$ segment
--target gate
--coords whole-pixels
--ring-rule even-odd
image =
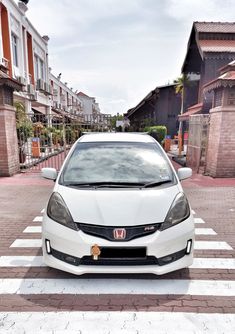
[[[17,130],[19,154],[20,166],[21,170],[29,169],[32,171],[39,172],[42,167],[52,167],[59,170],[65,158],[74,142],[81,136],[83,132],[90,131],[97,131],[101,132],[110,130],[111,124],[111,115],[88,115],[80,114],[75,116],[63,114],[54,115],[54,114],[45,115],[40,113],[33,112],[20,118],[22,119],[17,118]]]
[[[187,166],[190,167],[198,173],[204,173],[205,169],[206,159],[207,143],[208,139],[209,119],[209,114],[201,114],[195,115],[190,116],[189,125],[189,133],[187,151]]]

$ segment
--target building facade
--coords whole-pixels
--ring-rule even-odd
[[[52,74],[48,64],[48,45],[49,37],[40,35],[27,18],[26,15],[28,8],[24,2],[20,1],[16,4],[15,0],[2,0],[0,4],[1,17],[0,32],[0,77],[8,77],[19,83],[22,87],[20,91],[14,93],[14,102],[23,102],[27,114],[48,115],[54,115],[55,118],[58,114],[66,117],[71,120],[75,119],[80,120],[82,124],[85,124],[86,115],[101,115],[99,106],[94,97],[89,97],[83,93],[76,94],[74,90],[70,88],[67,83],[62,82],[61,75],[56,76]]]
[[[235,22],[194,22],[192,28],[189,39],[185,59],[182,68],[182,73],[187,75],[188,79],[185,83],[184,106],[184,114],[178,118],[183,121],[188,121],[190,115],[203,113],[202,114],[208,113],[212,105],[212,93],[206,92],[203,89],[204,85],[219,76],[219,69],[235,59]]]
[[[154,125],[163,125],[167,127],[167,134],[172,137],[177,134],[178,128],[178,116],[180,112],[181,102],[181,96],[175,92],[175,85],[174,84],[170,85],[162,86],[157,87],[152,91],[142,100],[139,103],[135,108],[129,109],[126,115],[130,121],[130,125],[134,131],[138,131],[143,130],[145,126]]]
[[[50,109],[50,100],[51,90],[49,82],[48,57],[48,42],[49,38],[46,36],[41,36],[26,17],[27,6],[23,2],[19,2],[18,5],[12,0],[2,0],[0,5],[1,15],[0,50],[0,77],[8,77],[18,82],[22,85],[22,90],[14,94],[14,100],[24,103],[27,112],[31,112],[31,108],[35,107],[35,108],[39,107],[46,113],[48,113]]]

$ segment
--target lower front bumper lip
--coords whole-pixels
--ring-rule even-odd
[[[163,266],[176,261],[187,255],[187,247],[181,250],[172,254],[169,254],[161,258],[157,258],[154,256],[135,257],[131,258],[104,258],[100,257],[96,260],[91,256],[83,256],[82,258],[78,258],[72,255],[66,254],[60,251],[51,248],[49,255],[57,259],[70,265],[77,266],[135,266],[143,266],[152,265]]]
[[[186,255],[180,259],[174,262],[167,264],[163,266],[153,265],[140,265],[130,266],[94,265],[83,265],[75,266],[68,263],[62,261],[50,255],[44,254],[44,261],[48,266],[77,275],[92,274],[148,274],[161,275],[177,270],[188,267],[193,264],[193,254],[191,253],[190,255]]]

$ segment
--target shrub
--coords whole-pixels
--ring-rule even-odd
[[[145,131],[154,138],[160,143],[162,143],[165,138],[166,134],[167,134],[167,130],[166,126],[150,126],[152,127],[148,127],[144,128],[146,129]]]

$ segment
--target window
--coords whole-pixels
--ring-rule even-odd
[[[18,67],[18,39],[16,35],[12,33],[11,38],[12,36],[11,40],[12,38],[12,48],[13,58],[13,62],[14,66]]]
[[[133,143],[123,142],[99,142],[97,143],[82,143],[78,144],[69,160],[62,174],[62,178],[65,183],[76,182],[74,183],[93,182],[138,182],[145,183],[153,181],[159,181],[172,180],[173,176],[172,171],[165,158],[156,144]]]
[[[34,56],[35,72],[35,76],[36,80],[40,79],[45,80],[45,68],[43,60],[40,58],[35,54]]]
[[[43,78],[43,81],[45,77],[44,72],[44,63],[41,59],[39,60],[40,66],[40,74],[42,80]]]

